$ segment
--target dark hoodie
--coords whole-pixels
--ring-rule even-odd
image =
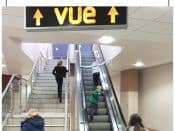
[[[21,131],[44,131],[44,119],[42,117],[38,116],[34,116],[34,117],[26,119],[23,123],[22,121],[21,127]]]

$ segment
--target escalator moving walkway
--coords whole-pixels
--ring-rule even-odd
[[[89,131],[112,131],[112,127],[110,117],[108,113],[108,109],[106,104],[105,97],[102,93],[99,98],[100,100],[99,99],[97,114],[93,116],[95,117],[93,118],[92,122],[88,116],[88,127]],[[89,102],[89,98],[91,94],[95,88],[93,83],[93,79],[92,70],[91,68],[82,68],[82,76],[85,92],[86,102],[87,112],[89,112],[89,107],[90,103]],[[91,53],[87,55],[81,55],[81,59],[82,65],[91,65],[94,60],[95,62],[95,59],[92,53]],[[89,114],[88,115],[89,117]]]

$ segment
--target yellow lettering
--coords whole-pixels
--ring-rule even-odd
[[[94,7],[90,6],[89,6],[85,8],[83,12],[83,19],[84,23],[89,24],[95,24],[96,22],[96,18],[95,20],[96,15],[96,11]]]
[[[75,24],[73,25],[80,24],[82,21],[82,7],[78,7],[78,12],[77,17],[75,20],[74,17],[73,8],[71,7],[69,7],[69,20],[70,24]]]
[[[62,15],[60,12],[58,8],[54,8],[54,12],[56,15],[58,23],[61,25],[64,23],[66,15],[67,15],[68,9],[66,6],[63,10]]]

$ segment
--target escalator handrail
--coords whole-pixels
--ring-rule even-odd
[[[81,119],[79,123],[80,125],[81,123],[80,127],[80,131],[88,131],[88,129],[86,117],[86,113],[84,105],[87,103],[85,103],[86,101],[84,91],[82,91],[81,86],[82,76],[80,75],[82,75],[80,66],[81,62],[81,58],[80,51],[78,48],[77,52],[78,56],[77,57],[77,62],[76,64],[78,67],[79,68],[77,74],[78,72],[79,78],[80,79],[76,81],[80,81],[79,82],[77,86],[79,87],[79,91],[80,95],[79,96],[81,100],[78,101],[82,104],[78,104],[80,107],[81,105],[80,110],[81,112],[79,114],[79,119],[81,116]],[[81,128],[82,126],[83,124],[83,128]]]
[[[85,123],[85,131],[88,131],[88,126],[87,126],[87,123],[88,123],[87,105],[86,104],[85,88],[84,88],[84,82],[82,78],[84,78],[82,77],[82,68],[81,65],[82,65],[82,61],[81,61],[81,51],[79,47],[79,60],[80,60],[80,64],[79,64],[80,65],[80,68],[81,70],[80,70],[80,73],[81,73],[81,81],[82,81],[82,94],[83,96],[82,96],[83,97],[83,103],[82,103],[84,108],[84,123]],[[80,46],[79,46],[80,47]]]
[[[110,82],[111,86],[112,92],[115,92],[113,93],[115,98],[115,99],[117,103],[118,108],[124,124],[126,126],[127,125],[123,114],[119,103],[118,99],[116,95],[112,81],[110,77],[108,69],[106,65],[107,64],[104,64],[108,78]],[[104,58],[101,48],[98,46],[98,48],[102,56],[103,61],[105,61]]]

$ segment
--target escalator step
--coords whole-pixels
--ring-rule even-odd
[[[110,120],[108,115],[94,115],[93,120],[93,121],[90,120],[90,118],[88,118],[89,122],[110,122],[108,121]]]
[[[108,113],[106,108],[102,108],[97,110],[97,115],[107,115]],[[91,110],[87,109],[88,112]]]
[[[89,129],[92,130],[93,128],[93,131],[96,130],[106,130],[104,131],[108,130],[111,130],[111,124],[108,122],[89,122],[88,125],[89,125]]]
[[[105,108],[106,106],[105,102],[99,102],[98,104],[98,108]],[[90,105],[89,101],[87,104],[87,107],[91,106]]]
[[[88,130],[91,131],[112,131],[112,129],[110,130],[104,130],[100,129],[102,130]]]
[[[92,68],[83,68],[82,70],[83,72],[86,71],[84,72],[92,71]]]
[[[84,80],[84,84],[87,85],[94,85],[93,81],[88,81]]]
[[[95,90],[95,86],[85,86],[85,90],[87,91],[91,91]]]

